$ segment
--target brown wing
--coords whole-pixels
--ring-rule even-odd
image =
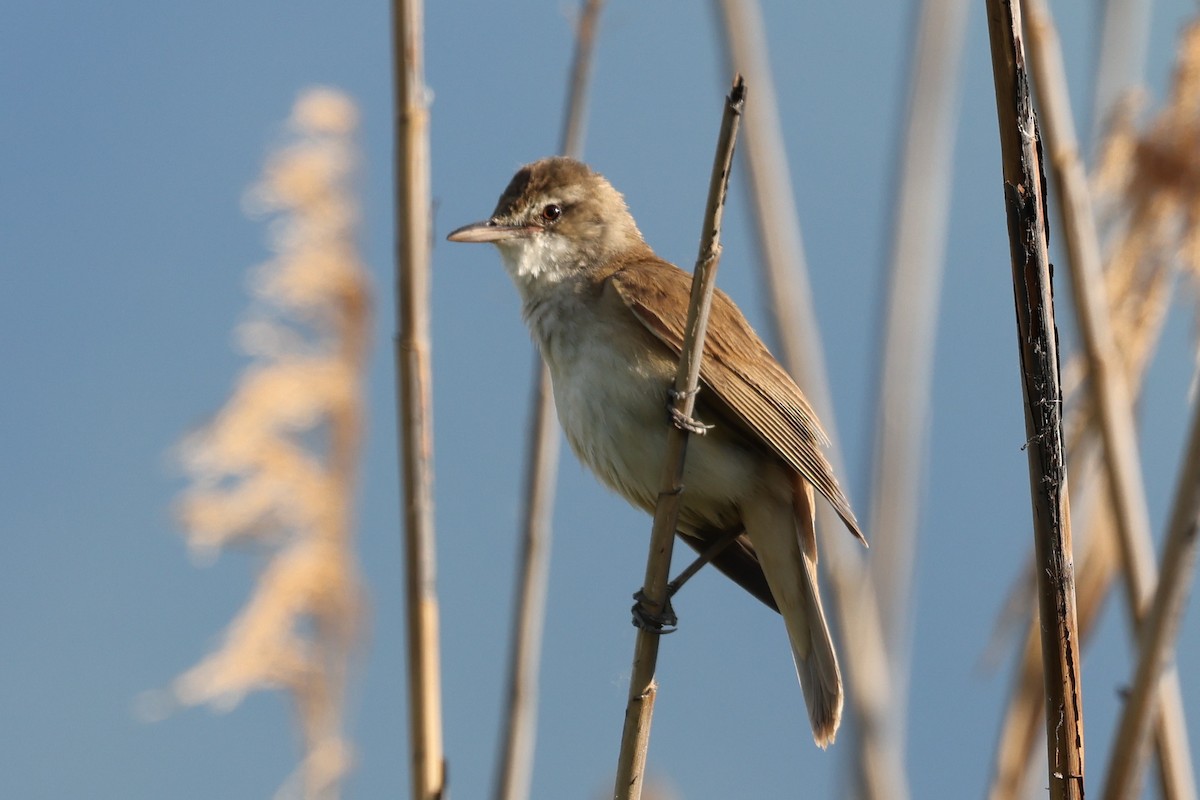
[[[822,494],[857,537],[866,542],[849,503],[820,447],[829,442],[807,400],[783,368],[778,364],[735,305],[725,294],[717,290],[714,294],[701,368],[701,382],[728,407],[734,418]],[[681,351],[692,277],[664,260],[645,258],[626,263],[608,278],[610,285],[647,328],[677,354]]]

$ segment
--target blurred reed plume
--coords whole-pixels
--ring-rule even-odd
[[[1128,288],[1146,285],[1157,287],[1158,292],[1169,293],[1165,266],[1179,265],[1195,279],[1200,278],[1200,152],[1195,144],[1200,140],[1200,21],[1193,21],[1181,34],[1177,64],[1169,96],[1162,109],[1144,131],[1137,130],[1131,103],[1117,113],[1100,162],[1097,179],[1099,189],[1119,205],[1125,224],[1120,237],[1113,244],[1110,287],[1117,312],[1130,318],[1129,327],[1136,332],[1147,313],[1136,304],[1119,301],[1128,295]]]
[[[179,702],[232,708],[251,690],[280,688],[292,695],[305,748],[303,764],[280,791],[289,796],[332,798],[351,763],[350,749],[341,732],[345,685],[360,615],[360,583],[353,551],[353,499],[364,418],[364,374],[370,327],[370,287],[355,244],[359,212],[352,193],[357,112],[351,100],[331,89],[312,89],[297,99],[288,126],[291,141],[269,159],[262,178],[247,196],[251,212],[276,215],[270,227],[274,257],[254,272],[255,315],[239,331],[243,348],[253,358],[225,406],[208,426],[184,440],[181,456],[192,483],[179,502],[179,516],[192,549],[210,555],[227,543],[261,546],[268,555],[251,598],[230,625],[218,650],[177,679],[172,687]]]

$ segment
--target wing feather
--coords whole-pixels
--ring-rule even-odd
[[[812,408],[795,383],[773,357],[729,297],[719,290],[715,291],[701,369],[701,383],[715,394],[737,421],[821,493],[829,501],[853,534],[866,542],[848,500],[821,448],[830,443]],[[652,333],[678,355],[682,347],[692,277],[664,260],[646,258],[622,265],[607,280],[624,303]]]

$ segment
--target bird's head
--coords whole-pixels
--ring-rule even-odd
[[[493,213],[488,219],[461,227],[449,234],[448,240],[459,242],[489,242],[498,246],[507,269],[519,285],[529,282],[553,282],[599,269],[626,250],[644,246],[643,239],[622,197],[605,178],[577,160],[555,156],[522,167],[514,176],[501,196]]]

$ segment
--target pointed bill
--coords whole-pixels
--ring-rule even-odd
[[[485,220],[466,225],[455,230],[447,236],[448,241],[474,243],[493,243],[528,236],[539,229],[535,226],[523,225],[505,225],[492,220]]]

